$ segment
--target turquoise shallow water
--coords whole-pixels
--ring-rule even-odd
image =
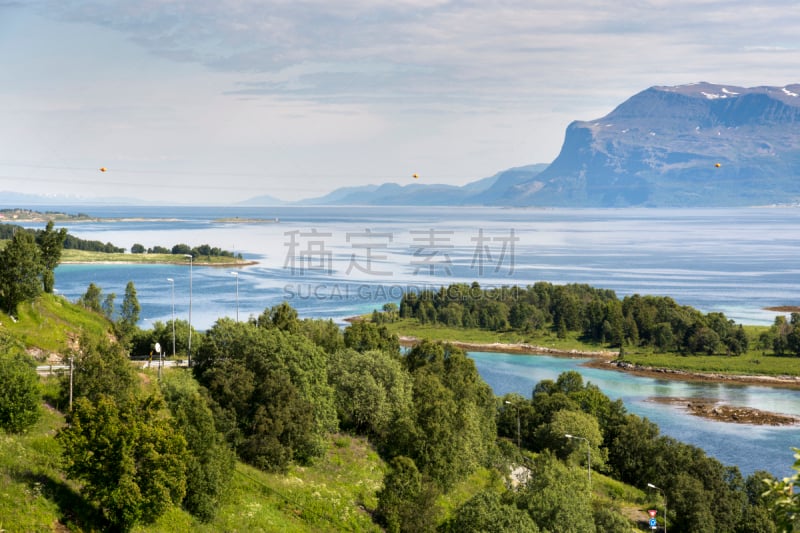
[[[575,370],[581,373],[585,380],[597,384],[611,399],[622,399],[627,409],[658,424],[663,433],[700,447],[727,464],[735,464],[746,474],[759,470],[766,470],[782,477],[789,474],[789,467],[794,462],[791,447],[800,445],[800,433],[796,427],[770,427],[734,424],[711,421],[690,415],[678,406],[671,406],[650,401],[655,397],[711,398],[733,405],[748,406],[771,411],[800,415],[800,392],[788,389],[708,383],[698,383],[640,377],[617,371],[582,367],[583,359],[473,352],[471,356],[484,380],[491,386],[497,395],[516,392],[529,399],[536,383],[543,379],[556,379],[561,372]]]
[[[329,318],[341,323],[345,317],[365,313],[399,298],[403,291],[477,280],[484,287],[532,284],[540,280],[556,283],[582,283],[615,290],[620,297],[634,293],[666,295],[706,312],[719,310],[738,322],[769,325],[777,314],[762,308],[799,302],[800,209],[785,208],[739,209],[546,209],[299,207],[251,208],[202,208],[193,207],[53,208],[49,209],[136,220],[75,223],[67,226],[74,235],[126,247],[206,243],[240,253],[259,264],[238,270],[238,287],[230,269],[163,265],[61,265],[56,272],[56,290],[71,300],[81,295],[91,281],[120,298],[128,281],[134,281],[142,308],[142,324],[171,318],[171,287],[166,278],[175,279],[175,308],[178,318],[188,318],[190,276],[192,280],[192,325],[205,330],[220,316],[245,318],[286,300],[303,316]],[[658,423],[664,433],[697,445],[727,463],[739,465],[746,473],[760,468],[785,476],[792,462],[791,446],[800,446],[800,432],[795,428],[759,428],[701,421],[676,408],[647,401],[650,396],[703,396],[780,412],[800,414],[800,393],[756,387],[668,382],[581,367],[577,369],[613,398],[622,398],[629,409]],[[513,391],[529,396],[535,382],[580,364],[572,359],[474,354],[481,373],[498,394]],[[273,219],[266,224],[230,224],[215,220],[231,217]]]

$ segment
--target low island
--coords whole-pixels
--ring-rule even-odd
[[[452,285],[438,290],[403,295],[399,306],[391,303],[360,319],[382,324],[408,347],[424,339],[448,342],[465,350],[588,358],[584,365],[662,379],[750,384],[800,389],[800,348],[795,341],[800,338],[800,321],[778,314],[772,326],[736,324],[718,312],[704,313],[665,297],[632,295],[619,300],[612,291],[581,285],[556,285],[539,281],[534,286],[485,289],[474,285]],[[795,312],[793,306],[779,306],[775,312]]]

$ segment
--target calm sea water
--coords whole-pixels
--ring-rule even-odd
[[[192,288],[192,324],[203,330],[221,316],[245,318],[286,300],[303,316],[342,319],[398,301],[403,291],[437,287],[451,283],[477,281],[484,287],[527,285],[541,280],[557,283],[583,283],[615,290],[619,297],[635,293],[665,295],[706,312],[720,311],[740,323],[770,324],[776,315],[764,307],[799,303],[800,208],[713,209],[533,209],[356,207],[197,208],[183,207],[62,208],[54,206],[47,209],[133,219],[125,221],[67,223],[72,234],[129,248],[136,242],[148,247],[184,243],[194,246],[206,243],[239,253],[259,264],[240,269],[179,266],[153,265],[61,265],[56,272],[56,289],[70,300],[82,295],[91,281],[122,298],[127,281],[134,281],[142,308],[143,324],[171,319],[173,297],[167,277],[175,280],[175,310],[178,318],[188,319],[190,277]],[[800,393],[765,388],[669,382],[580,367],[573,359],[473,354],[481,373],[498,395],[514,391],[529,396],[535,382],[575,368],[614,398],[622,398],[629,409],[658,423],[664,433],[700,446],[728,464],[737,464],[746,474],[760,468],[785,476],[792,461],[791,446],[800,446],[800,433],[794,428],[759,428],[707,422],[687,415],[677,408],[646,401],[650,396],[692,396],[717,398],[733,403],[800,415]],[[218,221],[232,217],[270,219],[271,223],[234,223]]]

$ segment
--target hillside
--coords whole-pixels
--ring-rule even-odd
[[[373,205],[416,206],[471,206],[494,205],[498,195],[497,190],[504,191],[515,184],[532,179],[540,172],[546,168],[547,164],[536,164],[504,170],[494,175],[474,181],[462,186],[444,185],[420,181],[404,185],[392,183],[339,188],[323,196],[299,201],[297,205]],[[239,205],[270,205],[270,198],[255,197]]]
[[[375,507],[375,492],[380,486],[385,465],[364,439],[346,436],[335,436],[325,457],[311,468],[294,467],[287,475],[266,473],[241,463],[237,464],[231,485],[217,517],[210,523],[201,523],[183,509],[173,507],[154,524],[140,524],[132,531],[195,532],[230,531],[292,531],[296,532],[353,531],[380,531],[363,507]],[[64,425],[64,417],[58,412],[48,408],[38,424],[22,435],[0,435],[4,445],[0,447],[0,531],[95,531],[97,523],[102,523],[95,508],[80,495],[78,484],[67,479],[60,467],[61,447],[54,437],[55,432]]]
[[[501,202],[506,205],[569,206],[576,207],[645,206],[649,207],[732,206],[798,202],[800,196],[800,138],[800,85],[748,88],[700,83],[674,87],[652,87],[634,96],[600,119],[574,122],[568,127],[560,155],[538,177],[505,190]]]
[[[98,314],[90,312],[60,296],[43,293],[33,301],[20,304],[16,316],[12,317],[0,311],[0,331],[24,344],[28,352],[41,361],[57,358],[75,346],[75,343],[82,332],[95,336],[112,335],[112,325],[106,318]]]

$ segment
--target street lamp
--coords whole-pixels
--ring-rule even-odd
[[[167,278],[167,281],[171,283],[172,303],[172,334],[173,354],[173,358],[175,358],[176,352],[176,346],[175,323],[175,295],[174,278]]]
[[[664,533],[667,533],[667,499],[666,494],[664,490],[656,486],[651,483],[647,483],[647,487],[657,490],[661,492],[664,499]]]
[[[505,400],[504,403],[509,405],[513,405],[514,406],[516,411],[517,431],[517,441],[518,449],[522,450],[521,449],[520,430],[520,416],[519,409],[518,405],[514,404],[508,400]]]
[[[239,320],[239,276],[238,272],[231,272],[231,276],[232,274],[236,279],[236,321],[238,324]]]
[[[189,334],[188,338],[187,359],[187,363],[188,367],[191,367],[191,356],[192,334],[192,289],[193,267],[193,255],[189,254],[184,254],[184,257],[190,259],[190,290],[189,323]]]
[[[576,439],[583,440],[587,442],[587,468],[588,476],[589,490],[591,493],[591,448],[590,441],[586,438],[569,434],[565,434],[565,437],[569,439]]]

